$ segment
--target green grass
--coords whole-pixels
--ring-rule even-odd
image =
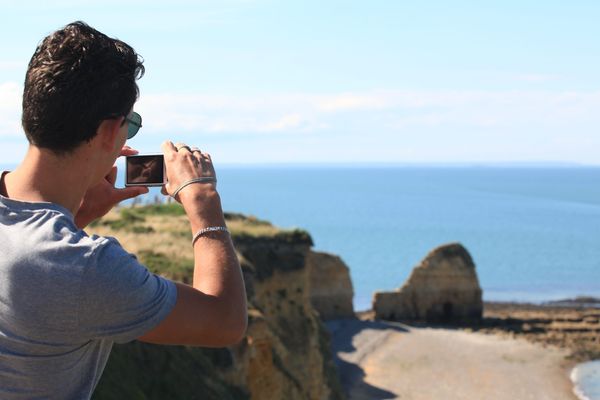
[[[154,204],[146,205],[139,207],[132,208],[129,210],[134,210],[136,214],[141,216],[146,215],[157,215],[174,216],[178,216],[185,215],[185,211],[182,205],[178,203],[168,203],[166,204]]]
[[[285,242],[294,243],[299,242],[313,244],[312,239],[309,233],[305,230],[296,228],[288,229],[282,229],[273,225],[267,221],[259,219],[253,216],[248,216],[238,213],[225,212],[224,215],[227,225],[234,239],[245,240],[245,239],[262,238],[274,239],[280,242]],[[168,204],[155,204],[129,208],[121,208],[119,212],[119,218],[102,220],[95,222],[92,226],[98,225],[107,226],[115,230],[122,230],[137,233],[152,233],[154,229],[150,226],[140,227],[140,225],[150,217],[158,217],[181,216],[185,215],[185,209],[178,203],[170,203]]]
[[[142,250],[137,255],[140,262],[144,265],[152,272],[166,277],[170,279],[190,284],[193,278],[194,263],[192,259],[170,257],[162,253],[155,252],[150,250]]]
[[[91,227],[100,226],[106,226],[116,231],[123,230],[128,231],[132,231],[136,233],[146,233],[154,229],[143,231],[140,231],[139,223],[142,223],[146,221],[145,217],[135,209],[131,208],[121,208],[119,214],[119,218],[115,219],[101,219],[94,221],[90,224]]]

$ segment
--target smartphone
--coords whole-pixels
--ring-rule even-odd
[[[126,156],[126,173],[125,186],[163,186],[166,182],[166,177],[164,160],[164,156],[161,154],[137,154],[139,155]]]

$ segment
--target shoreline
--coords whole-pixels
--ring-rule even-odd
[[[569,358],[578,363],[600,359],[600,299],[588,297],[581,297],[574,299],[569,299],[539,303],[511,302],[484,302],[483,318],[479,321],[454,322],[443,324],[428,323],[420,321],[402,321],[412,326],[421,327],[437,327],[454,329],[513,337],[521,337],[531,342],[558,347],[570,351]],[[372,310],[355,312],[357,318],[361,320],[374,320],[374,314]]]
[[[419,400],[443,398],[473,400],[479,399],[500,400],[527,398],[543,398],[549,400],[577,400],[568,374],[575,362],[566,360],[567,352],[561,349],[544,347],[519,338],[515,339],[447,328],[419,327],[389,322],[350,320],[338,320],[327,323],[333,338],[333,346],[342,384],[349,400],[386,399],[397,398]]]
[[[600,360],[593,361],[581,364],[577,364],[577,366],[571,370],[570,379],[575,384],[574,391],[577,397],[583,400],[598,399],[600,394]]]
[[[483,320],[469,323],[430,324],[411,321],[395,322],[374,320],[372,311],[356,312],[356,319],[326,321],[332,340],[332,346],[342,384],[350,399],[379,399],[399,397],[406,399],[451,398],[459,392],[466,399],[495,399],[522,398],[513,391],[518,390],[522,397],[534,393],[534,398],[578,400],[571,377],[574,366],[582,362],[600,359],[600,303],[591,303],[586,299],[571,300],[538,304],[507,302],[485,302]],[[505,387],[514,387],[512,392]]]

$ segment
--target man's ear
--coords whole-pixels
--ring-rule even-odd
[[[106,119],[101,122],[98,128],[97,138],[102,148],[109,152],[114,152],[114,150],[117,146],[117,142],[120,141],[121,128],[125,117],[121,117],[116,119]]]

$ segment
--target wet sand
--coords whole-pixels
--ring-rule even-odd
[[[576,399],[568,374],[575,362],[567,360],[569,350],[530,342],[521,338],[512,338],[461,330],[409,326],[400,323],[353,319],[326,322],[332,336],[332,344],[339,368],[342,384],[350,399],[408,399],[413,400],[450,399],[476,399],[499,400],[509,399],[564,400]]]

